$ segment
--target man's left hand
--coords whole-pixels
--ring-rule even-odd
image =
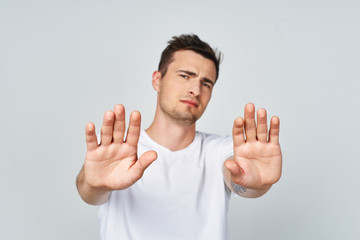
[[[244,120],[242,117],[235,119],[233,129],[234,157],[226,161],[225,164],[226,169],[229,170],[230,174],[228,174],[232,181],[231,185],[234,191],[237,185],[238,186],[245,190],[249,188],[253,190],[265,193],[270,187],[280,179],[282,166],[282,158],[281,149],[279,143],[279,126],[280,122],[277,116],[271,118],[269,132],[267,125],[267,115],[265,109],[259,109],[257,112],[257,124],[255,121],[255,106],[250,103],[245,106]]]

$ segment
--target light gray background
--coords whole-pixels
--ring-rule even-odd
[[[1,106],[0,169],[1,190],[0,219],[0,239],[98,239],[97,207],[87,205],[79,198],[75,186],[75,178],[83,163],[85,150],[84,131],[86,122],[93,121],[99,129],[103,113],[117,103],[124,104],[128,113],[136,109],[142,113],[144,129],[151,123],[155,109],[156,95],[151,85],[151,74],[157,67],[161,52],[171,36],[183,33],[195,33],[215,47],[219,48],[225,56],[210,105],[198,125],[199,130],[221,134],[230,134],[234,117],[243,115],[243,106],[251,101],[258,107],[265,107],[270,115],[279,115],[281,122],[281,139],[284,161],[282,178],[265,197],[257,199],[232,198],[229,215],[231,239],[360,239],[359,116],[359,78],[360,32],[359,1],[309,1],[258,1],[119,1],[8,1],[0,0],[0,102]]]

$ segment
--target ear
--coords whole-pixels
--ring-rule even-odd
[[[160,86],[161,74],[162,73],[158,71],[154,71],[152,77],[152,83],[153,87],[155,90],[155,91],[159,92]]]

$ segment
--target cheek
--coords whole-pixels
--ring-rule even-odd
[[[163,84],[161,84],[161,90],[168,93],[174,93],[181,88],[181,85],[179,84],[175,81],[170,81],[168,80],[167,82],[163,82]]]
[[[181,93],[180,88],[181,87],[176,84],[168,83],[167,84],[163,84],[160,89],[160,93],[162,100],[168,103],[176,101],[176,100],[180,94]]]
[[[211,92],[204,92],[202,95],[202,100],[204,104],[206,104],[210,101],[211,97],[211,93],[213,92],[209,91]]]

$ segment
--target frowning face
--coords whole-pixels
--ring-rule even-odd
[[[173,60],[169,65],[165,75],[161,77],[161,73],[157,71],[153,73],[153,84],[155,89],[158,93],[158,107],[165,116],[175,121],[179,124],[188,126],[194,124],[201,116],[205,110],[211,96],[216,77],[216,71],[214,63],[201,55],[190,50],[182,50],[174,53]]]

